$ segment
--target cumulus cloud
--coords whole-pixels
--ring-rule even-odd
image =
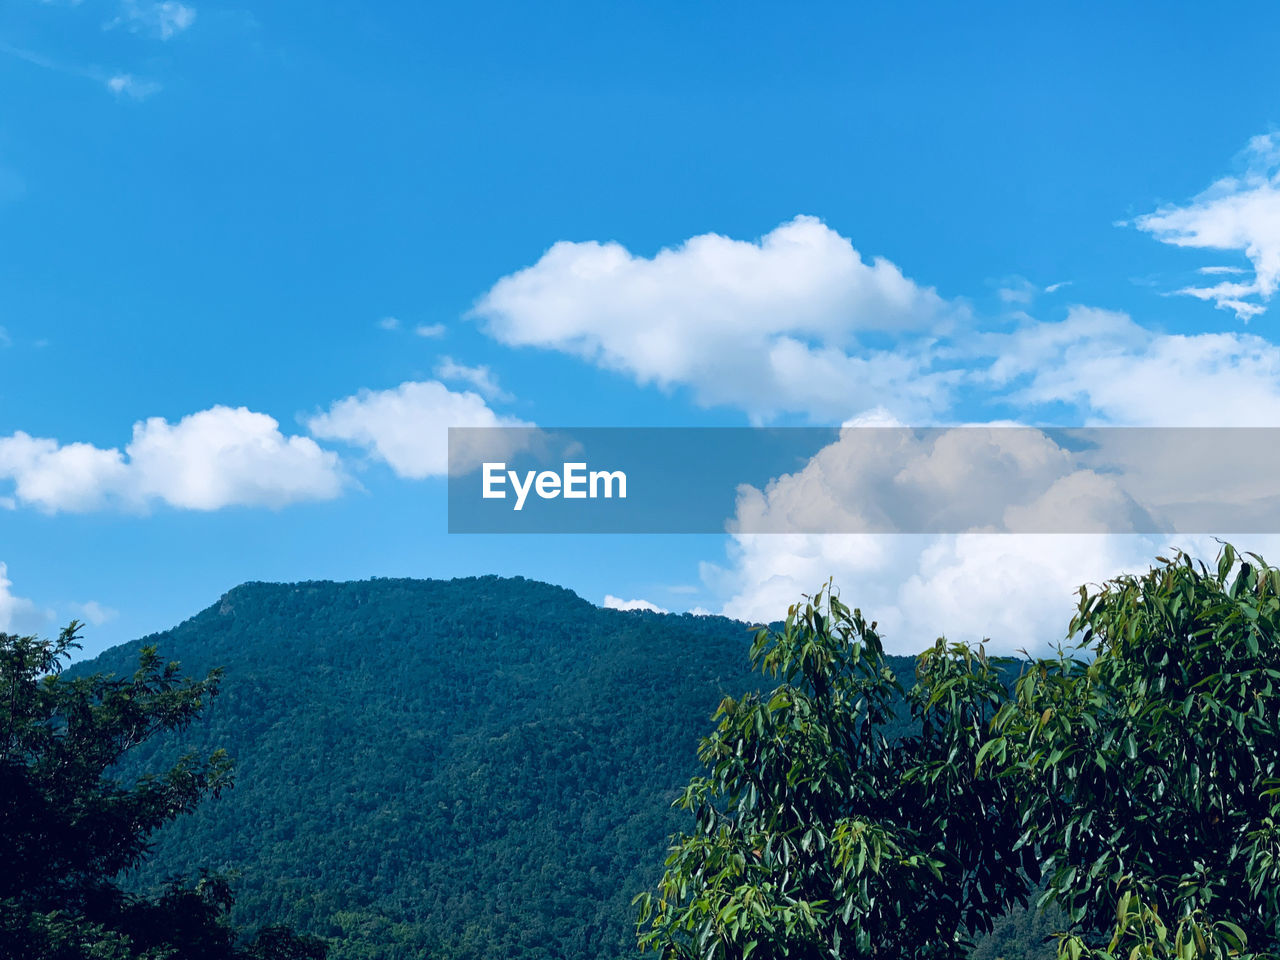
[[[739,488],[730,530],[742,533],[830,532],[835,533],[919,533],[985,531],[1026,532],[1097,532],[1166,529],[1129,493],[1123,447],[1109,452],[1123,459],[1102,461],[1093,454],[1070,451],[1040,429],[998,424],[928,430],[846,427],[799,470],[776,477],[761,489],[745,484]]]
[[[418,325],[414,328],[414,332],[417,336],[429,339],[437,339],[443,337],[446,332],[446,326],[442,323],[435,323],[431,324],[422,324]]]
[[[1232,311],[1243,321],[1262,313],[1280,285],[1280,132],[1253,137],[1244,152],[1244,173],[1222,178],[1185,204],[1164,206],[1133,221],[1134,225],[1164,243],[1180,247],[1244,253],[1253,266],[1252,278],[1223,281],[1207,286],[1190,285],[1176,292],[1214,303],[1218,308]],[[1236,268],[1213,267],[1202,272],[1232,274]]]
[[[241,408],[218,407],[190,415],[173,425],[158,416],[135,426],[133,439],[127,449],[132,468],[139,476],[142,496],[160,499],[174,506],[207,511],[231,504],[281,506],[298,500],[329,499],[341,493],[342,481],[337,454],[322,450],[311,438],[282,435],[276,419]]]
[[[618,243],[559,242],[534,265],[499,280],[477,303],[472,314],[503,344],[557,349],[662,388],[688,386],[699,405],[737,405],[759,422],[790,412],[837,421],[876,403],[890,402],[907,417],[924,415],[941,405],[956,376],[930,370],[929,338],[948,328],[965,311],[906,277],[898,267],[881,257],[866,262],[850,241],[812,217],[797,217],[752,243],[707,233],[649,257],[637,256]],[[878,350],[859,345],[859,337],[886,332],[919,337],[914,349]]]
[[[470,366],[457,363],[452,357],[443,356],[435,368],[435,375],[443,381],[462,382],[468,384],[489,401],[498,402],[508,402],[513,399],[510,394],[503,390],[489,367],[484,365]]]
[[[849,429],[796,472],[780,475],[763,488],[741,487],[726,563],[702,565],[702,579],[709,592],[723,598],[723,613],[756,623],[778,618],[788,605],[833,577],[849,601],[880,622],[895,653],[916,653],[938,636],[973,642],[990,638],[992,648],[1009,654],[1023,647],[1039,652],[1065,637],[1077,587],[1143,568],[1156,556],[1176,546],[1210,559],[1219,547],[1211,536],[1149,533],[1150,529],[1232,530],[1277,529],[1253,522],[1259,510],[1275,512],[1276,455],[1267,437],[1242,436],[1239,430],[1186,430],[1172,438],[1157,430],[1096,430],[1087,432],[1088,444],[1064,446],[1043,431],[1022,427],[918,431]],[[1250,535],[1235,542],[1275,558],[1280,535]],[[787,532],[850,529],[919,531],[900,534]],[[1061,533],[996,533],[987,530],[1065,531]],[[1153,527],[1153,517],[1176,520],[1170,527]],[[936,533],[969,525],[976,533]],[[1251,522],[1230,524],[1232,515],[1247,516]],[[1080,430],[1063,435],[1080,441]]]
[[[373,457],[388,464],[398,476],[413,479],[447,475],[449,465],[448,427],[531,427],[528,423],[495,413],[476,392],[453,392],[439,381],[410,381],[390,390],[365,390],[334,403],[324,412],[309,418],[306,426],[317,438],[341,441],[364,449]]]
[[[393,331],[398,329],[400,325],[400,320],[394,316],[385,316],[377,322],[378,328],[388,331]]]
[[[1219,544],[1210,537],[1188,537],[964,534],[939,536],[813,535],[766,535],[734,537],[725,566],[704,564],[703,579],[726,598],[721,612],[749,622],[769,622],[782,616],[789,605],[832,579],[845,601],[878,622],[891,653],[917,654],[939,636],[972,643],[989,640],[988,649],[1010,655],[1022,649],[1041,654],[1065,638],[1080,584],[1099,583],[1120,573],[1145,570],[1157,556],[1176,546],[1207,559],[1215,555]],[[1280,536],[1233,538],[1238,547],[1280,557]]]
[[[736,406],[757,424],[795,413],[819,422],[838,422],[877,407],[908,423],[938,423],[966,397],[1027,409],[1074,409],[1093,422],[1142,425],[1268,425],[1280,421],[1280,352],[1269,340],[1239,333],[1172,335],[1145,328],[1122,313],[1074,305],[1062,321],[1042,322],[1022,314],[1022,325],[1010,333],[978,330],[963,304],[949,303],[884,260],[865,261],[848,240],[813,218],[799,217],[752,243],[709,234],[646,258],[615,244],[558,242],[535,265],[499,280],[476,304],[474,315],[494,338],[509,345],[555,349],[631,376],[640,384],[687,388],[700,406]],[[1000,296],[1011,305],[1023,304],[1039,289],[1020,277],[1001,285]],[[1274,286],[1262,238],[1248,247],[1255,250],[1260,297]],[[1254,144],[1257,157],[1276,150]],[[1043,289],[1059,291],[1066,281]]]
[[[663,614],[670,613],[667,609],[658,606],[646,600],[640,599],[625,600],[607,593],[604,599],[602,606],[607,609],[611,609],[623,611],[632,611],[641,610]]]
[[[311,438],[283,435],[275,418],[243,408],[215,407],[185,417],[173,424],[158,416],[134,424],[132,438],[123,450],[33,437],[23,432],[0,438],[0,478],[12,481],[14,502],[49,512],[81,512],[105,508],[142,510],[157,502],[181,509],[214,510],[233,505],[280,507],[296,501],[334,498],[342,491],[343,477],[337,455],[322,449]]]

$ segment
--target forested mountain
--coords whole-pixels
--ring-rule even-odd
[[[519,578],[482,577],[448,581],[378,580],[347,583],[244,584],[173,630],[111,649],[75,671],[132,673],[141,646],[152,644],[191,675],[225,666],[222,693],[198,723],[180,736],[146,743],[134,751],[124,776],[155,768],[184,751],[225,747],[236,760],[236,787],[160,831],[152,857],[134,882],[150,888],[172,873],[233,872],[237,923],[283,922],[332,939],[332,957],[581,960],[635,956],[632,897],[659,878],[668,836],[687,825],[671,803],[697,767],[695,749],[721,696],[760,686],[747,665],[748,626],[725,618],[602,610],[564,589]],[[982,958],[1043,956],[1019,950],[1039,933],[1024,917],[979,947]],[[914,662],[895,657],[893,668],[909,683]]]

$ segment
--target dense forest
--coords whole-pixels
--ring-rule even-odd
[[[378,580],[348,583],[244,584],[171,631],[112,649],[72,671],[132,673],[143,645],[152,644],[191,675],[224,666],[222,694],[191,728],[135,747],[120,773],[126,777],[161,767],[187,750],[226,748],[235,760],[235,787],[159,831],[150,860],[128,881],[138,889],[158,889],[168,876],[209,870],[234,876],[236,924],[282,923],[329,939],[333,958],[492,958],[576,960],[636,956],[633,898],[659,878],[669,837],[689,824],[672,804],[697,767],[695,752],[719,700],[762,684],[748,669],[749,628],[731,619],[602,610],[564,589],[527,580],[486,577],[448,581]],[[1053,955],[1040,942],[1048,928],[1030,914],[1012,914],[976,946],[975,958],[1015,960]],[[894,671],[910,679],[915,661],[891,657]]]

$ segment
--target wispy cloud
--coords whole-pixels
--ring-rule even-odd
[[[105,83],[110,91],[120,97],[127,97],[134,100],[141,101],[160,91],[162,87],[158,82],[140,80],[131,74],[124,73],[110,76]]]
[[[109,28],[122,26],[133,32],[144,32],[163,40],[167,40],[191,27],[196,18],[196,8],[173,0],[152,3],[147,0],[123,0],[120,14],[105,26]]]
[[[120,98],[126,98],[140,101],[159,91],[161,87],[160,83],[141,79],[124,72],[106,73],[98,69],[66,63],[46,56],[38,52],[15,46],[0,39],[0,54],[12,57],[42,69],[70,76],[83,78],[99,85]]]
[[[421,337],[429,339],[437,339],[443,337],[446,332],[446,326],[442,323],[434,323],[432,324],[421,324],[415,327],[414,333]]]
[[[468,384],[488,400],[499,402],[509,402],[513,397],[500,387],[496,377],[487,365],[469,366],[458,363],[448,356],[441,358],[435,369],[435,375],[443,381],[462,382]]]
[[[120,613],[113,608],[105,606],[95,601],[71,605],[73,609],[82,619],[95,626],[99,626],[116,618]]]
[[[1222,178],[1185,204],[1164,206],[1131,222],[1163,243],[1179,247],[1242,252],[1253,266],[1252,279],[1243,270],[1244,279],[1223,281],[1207,286],[1190,285],[1174,292],[1214,303],[1217,308],[1231,311],[1244,322],[1264,312],[1280,285],[1280,132],[1252,137],[1242,156],[1245,169],[1241,175]],[[1201,269],[1202,274],[1236,274],[1237,267],[1210,267]]]
[[[1070,285],[1072,281],[1060,281],[1042,287],[1023,277],[1014,275],[997,282],[997,297],[1003,303],[1011,305],[1028,306],[1041,294],[1052,294],[1065,287]]]
[[[30,600],[12,593],[12,583],[8,576],[7,564],[0,562],[0,631],[21,633],[38,631],[47,625],[53,618],[53,612],[38,606]]]
[[[0,53],[48,70],[77,75],[88,76],[87,71],[62,64],[37,52],[18,47],[0,40]]]
[[[997,290],[997,295],[1000,301],[1007,304],[1026,305],[1031,303],[1039,291],[1037,287],[1024,277],[1010,277],[1003,281]]]

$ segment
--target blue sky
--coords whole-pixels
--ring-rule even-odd
[[[1152,544],[848,540],[736,542],[723,537],[448,537],[438,457],[447,424],[708,425],[835,423],[870,414],[903,422],[1018,421],[1251,425],[1280,423],[1280,365],[1271,300],[1280,271],[1278,10],[1272,4],[1077,6],[658,4],[301,4],[229,6],[198,0],[17,0],[0,7],[0,440],[0,629],[47,630],[73,616],[90,619],[89,650],[173,625],[240,581],[518,573],[567,585],[597,603],[609,596],[755,616],[830,575],[893,612],[902,648],[920,648],[934,631],[1014,636],[1014,621],[956,607],[976,576],[995,599],[1027,590],[1015,571],[1030,566],[1054,604],[1074,577],[1109,574],[1150,554]]]

